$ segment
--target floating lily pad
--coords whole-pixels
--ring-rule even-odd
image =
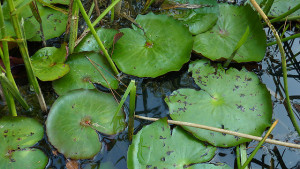
[[[218,12],[219,8],[218,4],[216,0],[165,0],[161,7],[163,9],[169,9],[162,12],[163,13],[172,16],[177,19],[181,21],[189,27],[190,32],[194,35],[204,32],[211,28],[216,24],[218,17]]]
[[[42,6],[38,1],[37,4],[42,21],[43,29],[45,37],[45,40],[60,36],[63,32],[65,32],[68,16],[56,10],[52,9],[51,8]],[[23,18],[24,20],[24,27],[26,38],[27,39],[31,41],[41,41],[41,35],[40,26],[38,22],[33,15],[29,6],[30,5],[26,5],[21,7],[23,8],[18,13],[19,19]],[[10,18],[8,5],[6,1],[5,1],[3,5],[3,11],[5,15],[4,16],[6,22],[5,23],[8,27],[12,27],[12,24],[10,22]],[[6,33],[9,36],[15,36],[15,34],[12,30]],[[19,4],[23,4],[22,0],[18,0]]]
[[[46,122],[46,130],[50,143],[60,152],[66,156],[64,157],[75,159],[86,159],[91,158],[99,152],[101,148],[101,143],[97,132],[111,135],[116,134],[124,129],[126,125],[124,113],[121,111],[115,116],[118,105],[111,94],[99,92],[95,90],[86,90],[85,89],[72,91],[65,95],[61,96],[56,100],[51,109]]]
[[[197,164],[193,165],[190,167],[187,168],[189,169],[232,169],[231,167],[226,164],[222,163],[219,163],[215,164]]]
[[[144,29],[145,33],[135,26],[134,29],[125,28],[120,30],[125,34],[116,42],[112,58],[120,70],[128,74],[140,77],[156,77],[171,71],[177,71],[181,68],[183,64],[189,61],[193,41],[192,36],[184,25],[178,21],[165,15],[156,15],[152,13],[145,15],[138,15],[136,22]]]
[[[92,51],[99,52],[100,50],[100,48],[94,37],[90,32],[89,34],[85,36],[75,49],[75,52]],[[97,34],[101,40],[105,48],[108,49],[113,45],[114,36],[118,33],[118,31],[113,29],[97,28],[96,30]]]
[[[145,127],[135,135],[134,134],[132,143],[129,147],[128,153],[128,157],[127,165],[129,169],[136,169],[147,168],[151,169],[160,168],[183,168],[191,164],[204,162],[210,160],[215,154],[216,148],[209,145],[206,145],[189,135],[183,130],[177,126],[172,132],[172,136],[166,117]]]
[[[34,73],[40,80],[45,81],[52,81],[62,77],[70,71],[70,69],[69,65],[65,64],[64,63],[67,58],[67,52],[64,45],[62,45],[62,47],[58,49],[59,48],[51,47],[46,47],[39,50],[31,57],[32,64]]]
[[[70,66],[70,72],[63,77],[57,80],[53,81],[53,87],[56,93],[60,95],[64,94],[71,90],[83,88],[86,89],[95,89],[93,83],[97,83],[102,85],[108,88],[117,89],[118,87],[118,81],[114,78],[112,69],[111,68],[105,57],[98,53],[88,52],[90,53],[79,53],[70,55],[66,63]],[[93,65],[88,59],[88,58],[96,63]],[[101,71],[105,78],[104,79],[99,71]],[[97,70],[94,66],[97,66]],[[108,86],[107,81],[109,84]]]
[[[198,91],[191,89],[180,89],[173,92],[170,96],[165,99],[169,107],[171,119],[210,126],[257,136],[262,134],[266,127],[270,126],[272,115],[272,103],[270,94],[264,84],[262,84],[254,73],[248,71],[244,68],[239,71],[237,69],[231,68],[226,71],[220,66],[217,68],[211,67],[208,60],[200,60],[191,63],[189,68],[197,85],[201,87],[202,90]],[[251,140],[238,137],[196,128],[183,126],[183,128],[187,130],[200,140],[206,141],[215,146],[226,147],[231,147]]]
[[[42,125],[35,120],[29,118],[23,117],[5,117],[0,120],[0,144],[1,142],[0,150],[0,169],[18,168],[22,168],[41,169],[45,168],[48,162],[48,158],[41,150],[34,148],[29,148],[43,138],[44,133]]]
[[[248,5],[244,6],[235,6],[226,4],[222,4],[219,8],[219,17],[216,25],[210,30],[196,36],[195,38],[193,50],[212,60],[223,60],[229,58],[233,52],[235,47],[239,41],[242,37],[248,26],[249,26],[250,32],[247,41],[241,47],[237,52],[233,60],[237,62],[242,62],[261,61],[265,55],[266,47],[266,36],[259,18],[257,13]]]

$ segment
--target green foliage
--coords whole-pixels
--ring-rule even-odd
[[[0,144],[1,142],[0,151],[0,169],[22,168],[41,169],[45,167],[48,163],[48,159],[46,155],[42,151],[35,148],[29,148],[42,139],[44,134],[43,127],[40,123],[39,124],[36,120],[24,117],[3,117],[0,121]]]
[[[171,71],[177,71],[181,68],[183,64],[189,61],[193,40],[191,35],[186,27],[178,21],[165,15],[156,15],[152,13],[145,15],[138,15],[136,22],[143,28],[143,32],[141,29],[134,26],[133,29],[125,28],[120,30],[125,34],[116,42],[112,58],[120,70],[128,74],[140,77],[156,77]]]
[[[226,71],[219,65],[218,68],[210,67],[210,62],[206,60],[198,60],[190,64],[189,72],[191,72],[196,83],[201,88],[200,92],[193,89],[180,89],[173,92],[170,96],[165,99],[169,107],[171,119],[210,126],[243,133],[259,136],[262,134],[266,127],[270,126],[272,115],[272,103],[270,94],[264,85],[259,80],[255,74],[244,69],[240,71],[232,68]],[[250,141],[249,139],[241,138],[234,136],[191,127],[182,127],[201,140],[206,141],[215,146],[226,147],[236,146],[237,145],[244,142]]]
[[[114,117],[118,105],[111,94],[104,93],[93,90],[76,90],[59,97],[52,106],[46,122],[46,129],[49,141],[61,153],[65,155],[65,157],[75,159],[89,159],[96,155],[101,150],[101,142],[99,142],[98,132],[111,135],[116,134],[124,129],[126,126],[124,113],[121,111]]]
[[[67,53],[66,49],[64,45],[62,45],[62,47],[58,49],[54,47],[46,47],[39,50],[31,57],[32,67],[33,65],[33,70],[35,74],[40,80],[45,81],[52,81],[62,77],[70,71],[70,69],[69,65],[65,64],[64,63],[67,58]]]
[[[183,130],[179,126],[172,130],[172,135],[166,118],[165,118],[146,126],[135,135],[134,134],[132,143],[129,147],[127,165],[129,169],[136,169],[147,168],[151,169],[158,168],[183,168],[191,164],[204,162],[210,160],[214,156],[216,148],[205,144],[197,140],[188,134]]]

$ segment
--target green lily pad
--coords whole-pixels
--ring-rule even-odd
[[[196,14],[191,17],[187,19],[182,23],[184,23],[189,27],[189,31],[194,35],[196,35],[204,32],[208,30],[213,27],[216,23],[218,18],[216,14]]]
[[[70,66],[70,72],[63,77],[57,80],[53,81],[53,87],[56,93],[60,95],[64,94],[71,90],[83,88],[86,89],[95,89],[93,83],[97,83],[102,85],[108,88],[117,89],[118,87],[118,81],[113,76],[113,72],[109,64],[104,56],[103,56],[98,53],[88,52],[90,53],[79,53],[70,55],[66,63]],[[87,57],[93,61],[97,67],[98,71],[94,66],[87,58]],[[101,71],[105,78],[105,80],[101,74],[98,70],[99,70]],[[108,86],[107,81],[109,84]]]
[[[198,91],[191,89],[180,89],[174,92],[168,97],[165,100],[169,107],[171,119],[210,126],[238,132],[252,135],[259,136],[264,132],[265,128],[270,125],[272,116],[272,105],[271,96],[264,84],[262,84],[254,73],[248,71],[244,68],[239,71],[233,68],[226,71],[220,66],[217,68],[210,66],[210,62],[206,60],[200,60],[191,63],[189,68],[197,85],[201,87],[202,90]],[[238,144],[250,141],[249,139],[242,138],[210,131],[191,127],[182,127],[187,130],[200,140],[206,141],[215,146],[226,147],[236,146]]]
[[[125,34],[116,42],[112,58],[120,70],[128,74],[140,77],[156,77],[171,71],[177,71],[181,68],[183,64],[189,61],[193,41],[192,36],[184,25],[178,21],[165,15],[156,15],[152,13],[145,15],[138,15],[136,22],[144,29],[145,33],[135,26],[134,29],[126,28],[119,30]]]
[[[67,58],[67,52],[64,45],[62,45],[62,47],[58,49],[59,48],[51,47],[46,47],[39,50],[31,57],[32,64],[34,73],[40,80],[45,81],[52,81],[58,79],[62,77],[70,71],[70,69],[69,65],[65,64],[64,63]]]
[[[237,62],[242,62],[261,61],[265,55],[266,47],[266,36],[259,18],[257,14],[249,5],[243,6],[236,6],[225,4],[219,5],[219,10],[220,14],[216,25],[210,30],[196,36],[194,40],[194,45],[193,50],[212,60],[223,60],[229,58],[233,52],[235,47],[243,35],[249,25],[250,32],[247,41],[241,47],[237,52],[233,60]]]
[[[63,32],[64,33],[66,28],[68,16],[56,10],[46,7],[42,6],[38,1],[37,4],[42,21],[42,24],[45,37],[45,40],[60,36]],[[24,20],[24,27],[26,38],[27,39],[31,41],[41,41],[41,35],[40,26],[38,22],[33,15],[29,6],[30,5],[26,5],[21,7],[23,8],[17,13],[20,21],[22,17]],[[6,0],[3,6],[3,11],[5,15],[4,16],[6,22],[5,23],[8,27],[12,27],[12,25],[10,21],[9,9]],[[9,36],[15,36],[15,33],[12,31],[8,31],[7,34]],[[15,2],[19,2],[22,4],[23,2],[19,0]]]
[[[0,140],[1,144],[0,149],[0,169],[21,168],[43,169],[48,163],[48,159],[46,155],[40,150],[35,148],[28,148],[35,144],[43,138],[44,133],[42,125],[36,121],[36,120],[24,117],[5,117],[0,120]]]
[[[100,48],[94,37],[90,32],[89,34],[85,36],[75,49],[74,51],[76,52],[91,51],[99,52],[100,50]],[[97,34],[101,40],[105,48],[108,49],[113,45],[114,36],[118,33],[118,31],[113,29],[97,28],[96,30]]]
[[[232,169],[231,167],[226,164],[222,163],[219,163],[215,164],[197,164],[193,165],[190,167],[187,168],[189,169]]]
[[[210,160],[215,154],[216,148],[209,145],[206,145],[189,135],[183,130],[177,126],[172,132],[172,136],[166,117],[145,127],[135,135],[134,134],[132,143],[129,147],[128,152],[128,157],[127,165],[129,169],[136,169],[147,168],[151,169],[158,168],[183,168],[191,164],[204,162]]]
[[[64,154],[66,158],[79,159],[86,159],[91,158],[99,152],[101,148],[101,143],[97,132],[111,135],[116,134],[124,129],[126,126],[124,113],[121,110],[115,117],[114,115],[117,109],[118,105],[111,94],[99,92],[95,90],[76,90],[59,97],[53,105],[49,113],[46,123],[46,130],[49,141],[60,153]]]

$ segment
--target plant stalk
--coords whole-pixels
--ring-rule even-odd
[[[79,9],[78,5],[77,3],[73,3],[72,12],[72,16],[70,26],[70,30],[69,45],[69,49],[71,55],[74,51],[75,45],[75,43],[77,39],[78,25]]]
[[[100,48],[104,54],[106,58],[111,66],[116,75],[120,74],[119,73],[114,63],[108,53],[100,39],[95,30],[85,11],[85,10],[80,0],[76,0],[77,3],[79,7],[79,9],[90,30],[91,30],[91,32],[96,40]]]
[[[243,143],[239,145],[240,149],[241,163],[243,166],[247,160],[247,155],[246,148],[247,150],[246,143]],[[246,165],[245,169],[248,169],[248,166]]]
[[[129,112],[128,130],[128,136],[130,142],[132,139],[133,134],[134,130],[134,119],[136,104],[136,87],[135,82],[136,81],[132,80],[134,82],[134,86],[131,88],[130,95]]]
[[[300,37],[300,33],[296,34],[295,34],[291,36],[281,39],[281,42],[285,42],[292,39],[299,38]],[[275,42],[271,42],[267,44],[267,46],[271,46],[277,44],[277,41],[273,41]]]
[[[277,22],[277,21],[281,21],[281,19],[282,19],[293,13],[299,9],[300,9],[300,3],[293,8],[289,10],[285,13],[284,13],[277,17],[271,20],[269,20],[270,23]],[[264,19],[264,17],[263,18],[265,21],[264,25],[265,24],[269,25],[267,21],[266,22],[265,18],[267,18],[266,14]],[[253,5],[252,1],[254,0],[250,0]]]
[[[170,124],[174,124],[176,125],[194,127],[217,132],[227,134],[245,138],[258,141],[260,141],[264,138],[237,132],[232,131],[209,126],[192,123],[179,121],[171,120],[166,121]],[[278,145],[300,149],[300,145],[298,144],[288,143],[270,139],[266,139],[266,143],[274,144]],[[156,118],[153,118],[136,115],[135,114],[135,118],[137,118],[152,121],[156,121],[160,119]]]
[[[42,111],[46,112],[47,111],[47,107],[45,102],[41,91],[37,80],[32,69],[32,65],[30,60],[28,51],[27,46],[25,42],[25,38],[23,37],[21,27],[18,18],[17,14],[13,12],[16,10],[14,4],[13,0],[7,0],[11,15],[11,19],[15,32],[17,38],[22,41],[18,43],[20,50],[24,63],[26,69],[30,84],[33,86],[35,92],[36,92]]]
[[[248,167],[248,165],[251,161],[257,152],[268,137],[271,133],[277,124],[278,122],[278,120],[276,120],[272,125],[266,134],[256,147],[249,157],[248,158],[246,162],[245,162],[241,168],[242,169],[244,169],[247,165]]]

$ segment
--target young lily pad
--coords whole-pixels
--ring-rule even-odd
[[[261,61],[265,55],[266,47],[266,36],[259,18],[257,13],[248,5],[244,6],[236,6],[225,4],[219,5],[219,10],[220,14],[216,25],[210,30],[196,36],[194,40],[195,40],[193,50],[212,60],[223,60],[229,58],[233,52],[235,47],[243,35],[248,26],[249,26],[250,31],[248,39],[238,51],[233,60],[237,62],[242,62]]]
[[[89,34],[85,36],[75,49],[75,52],[92,51],[99,52],[100,50],[100,48],[94,37],[90,32]],[[97,34],[101,40],[105,48],[108,49],[113,45],[114,36],[118,33],[118,31],[113,29],[97,28],[96,30]]]
[[[191,63],[189,68],[197,85],[201,87],[202,90],[198,91],[191,89],[180,89],[174,92],[168,97],[165,100],[169,107],[171,119],[210,126],[224,129],[248,134],[258,136],[262,134],[266,127],[270,126],[272,115],[272,105],[271,96],[264,84],[262,84],[254,73],[247,71],[244,67],[241,71],[231,68],[226,71],[220,66],[217,68],[211,67],[208,60],[200,60]],[[251,140],[230,135],[223,134],[206,130],[189,127],[182,127],[187,130],[200,140],[206,141],[215,146],[226,147],[231,147]]]
[[[97,132],[112,135],[124,130],[125,126],[126,126],[124,113],[121,111],[115,115],[118,105],[111,94],[99,92],[95,90],[88,90],[83,89],[70,92],[65,95],[61,96],[56,100],[51,109],[46,122],[46,130],[49,141],[60,152],[66,156],[64,157],[75,159],[86,159],[91,158],[99,152],[101,148],[101,143]]]
[[[97,83],[102,85],[108,88],[117,89],[118,87],[118,81],[113,76],[113,72],[109,64],[104,56],[103,56],[98,53],[91,52],[87,53],[79,53],[70,55],[66,63],[70,66],[70,72],[63,77],[57,80],[53,81],[53,87],[56,93],[60,95],[64,94],[71,90],[83,88],[86,89],[95,89],[93,83]],[[94,65],[88,60],[88,58],[95,62]],[[98,70],[101,71],[105,78],[105,80],[101,74]],[[97,66],[97,69],[93,66]],[[109,84],[108,86],[107,81]]]
[[[116,42],[112,58],[120,70],[128,74],[140,77],[156,77],[171,71],[176,71],[180,69],[185,62],[189,61],[193,41],[192,36],[184,25],[178,21],[165,15],[156,15],[152,13],[145,15],[138,15],[136,22],[143,28],[144,32],[135,26],[134,29],[125,28],[120,30],[125,34]]]
[[[206,145],[189,135],[183,130],[179,126],[172,130],[172,136],[166,117],[145,127],[135,135],[134,134],[132,143],[129,147],[128,152],[128,158],[127,165],[129,169],[136,169],[147,168],[151,169],[158,168],[184,168],[191,164],[204,162],[210,160],[215,154],[216,148],[209,145]]]
[[[35,120],[29,118],[23,117],[5,117],[0,120],[0,144],[1,142],[0,151],[0,168],[6,169],[11,168],[21,168],[44,169],[48,162],[47,156],[40,150],[35,148],[28,148],[35,144],[43,138],[44,133],[42,125]]]
[[[38,2],[37,3],[37,4],[42,21],[43,29],[45,37],[45,40],[60,36],[63,32],[65,32],[68,16],[56,10],[52,9],[48,7],[45,7]],[[22,7],[22,10],[18,11],[18,14],[20,21],[22,17],[24,20],[24,27],[26,38],[27,39],[31,41],[41,41],[41,34],[39,22],[37,21],[36,20],[32,13],[30,8],[29,5],[25,5],[27,6]],[[3,5],[3,11],[5,15],[4,16],[7,26],[8,27],[12,27],[12,24],[10,22],[10,18],[8,5],[6,1],[5,1]],[[15,33],[13,31],[9,31],[7,35],[10,36],[15,36]],[[17,0],[19,1],[16,1],[21,3],[23,1]]]
[[[196,35],[204,32],[213,27],[216,23],[218,18],[216,14],[196,14],[183,21],[183,23],[184,23],[189,27],[189,31],[194,35]]]
[[[45,81],[52,81],[62,77],[70,71],[70,69],[69,65],[65,64],[64,63],[67,57],[67,52],[65,48],[66,47],[62,45],[62,47],[58,49],[59,48],[51,47],[46,47],[39,50],[31,57],[32,64],[34,73],[40,80]]]

